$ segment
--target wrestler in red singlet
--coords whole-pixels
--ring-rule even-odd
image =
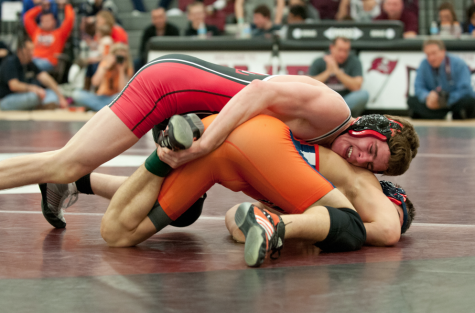
[[[156,59],[147,64],[138,71],[115,100],[109,105],[111,109],[129,128],[139,139],[153,127],[155,141],[157,140],[159,131],[165,129],[169,118],[176,114],[196,113],[202,118],[211,114],[219,113],[231,98],[254,80],[267,80],[273,77],[268,75],[249,72],[210,63],[188,55],[170,54]],[[351,114],[346,120],[342,120],[340,125],[329,133],[312,140],[314,144],[319,140],[325,138],[338,131],[350,120]]]
[[[158,58],[142,67],[129,82],[117,98],[109,105],[112,110],[132,131],[139,138],[155,126],[165,121],[165,127],[169,118],[176,114],[196,113],[202,118],[207,115],[219,113],[228,101],[241,90],[255,79],[265,80],[273,76],[248,72],[214,64],[186,55],[171,54]]]

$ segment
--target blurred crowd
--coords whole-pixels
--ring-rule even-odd
[[[137,55],[132,58],[128,44],[129,40],[127,31],[122,27],[117,5],[111,0],[93,0],[75,1],[74,6],[66,0],[24,0],[21,18],[24,34],[18,36],[16,51],[12,52],[9,46],[0,41],[0,110],[46,109],[60,107],[65,108],[74,103],[96,112],[114,99],[138,69],[146,63],[147,44],[150,38],[158,36],[193,36],[204,38],[223,35],[227,24],[236,25],[237,37],[270,37],[277,33],[285,38],[287,25],[298,23],[314,23],[324,20],[367,22],[375,20],[398,20],[404,24],[404,38],[416,37],[419,28],[418,13],[418,0],[204,0],[200,1],[178,0],[178,7],[170,8],[172,0],[157,0],[156,7],[147,13],[142,0],[129,0],[134,8],[130,15],[150,20],[150,25],[143,30]],[[344,38],[336,38],[330,46],[327,55],[314,61],[311,65],[309,75],[327,84],[343,96],[356,116],[364,110],[369,95],[360,88],[363,82],[361,64],[357,57],[351,53],[351,42]],[[457,17],[451,2],[443,2],[438,9],[438,20],[433,22],[430,29],[430,34],[457,38],[463,33],[468,33],[475,37],[475,0],[463,17]],[[170,22],[168,16],[185,15],[189,26],[184,30]],[[67,98],[57,85],[67,81],[72,85]],[[81,53],[74,55],[70,52],[73,41],[80,42]],[[75,25],[79,33],[71,36]]]

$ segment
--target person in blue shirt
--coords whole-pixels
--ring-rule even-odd
[[[475,118],[475,93],[471,85],[471,74],[470,70],[464,61],[458,57],[446,53],[445,44],[440,40],[426,40],[423,45],[423,50],[427,57],[421,63],[417,71],[415,83],[415,96],[409,97],[408,104],[412,118],[436,119],[443,119],[449,111],[453,111],[453,118],[458,119]]]

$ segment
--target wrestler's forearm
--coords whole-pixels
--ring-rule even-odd
[[[374,246],[393,246],[398,242],[400,238],[400,234],[399,230],[394,231],[394,230],[387,227],[381,223],[376,223],[364,223],[366,230],[366,240],[364,244]]]
[[[276,95],[274,89],[263,85],[269,83],[258,81],[254,81],[238,93],[230,100],[207,129],[204,133],[200,141],[200,147],[203,151],[203,155],[208,153],[214,150],[221,145],[230,133],[238,126],[260,113],[265,112],[274,100]]]

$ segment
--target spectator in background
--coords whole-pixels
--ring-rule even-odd
[[[381,14],[381,0],[341,0],[338,13],[337,12],[336,19],[339,20],[343,20],[349,16],[353,21],[360,22],[370,22]]]
[[[207,36],[217,36],[220,34],[218,28],[213,25],[205,24],[205,18],[206,16],[205,7],[203,3],[204,2],[196,1],[187,6],[187,17],[190,22],[188,28],[185,33],[185,36],[198,36],[198,31],[201,27],[204,34]]]
[[[97,92],[95,93],[84,90],[78,90],[73,92],[73,100],[79,104],[87,107],[94,111],[98,111],[113,101],[118,94],[122,90],[133,75],[133,67],[127,45],[120,43],[112,45],[110,52],[100,63],[98,68],[91,81],[93,86],[98,88]]]
[[[305,23],[307,19],[307,14],[306,9],[304,6],[298,5],[294,5],[289,8],[289,12],[287,16],[287,24]]]
[[[351,43],[349,39],[342,37],[337,37],[331,42],[329,54],[315,60],[312,64],[309,70],[309,75],[315,79],[324,83],[329,87],[339,93],[344,99],[351,110],[353,116],[359,116],[363,113],[365,106],[369,99],[369,93],[361,88],[363,83],[362,70],[362,66],[360,61],[357,56],[350,54],[351,50]]]
[[[88,0],[84,2],[80,5],[79,11],[79,15],[81,15],[85,17],[95,17],[100,11],[105,10],[110,11],[116,19],[118,15],[118,9],[113,0]],[[90,21],[93,22],[95,21]]]
[[[253,22],[254,15],[255,9],[259,6],[265,5],[269,8],[272,8],[274,17],[274,25],[282,25],[283,14],[285,6],[285,0],[235,0],[235,13],[237,21],[241,25],[246,22],[249,23]]]
[[[294,6],[301,6],[305,8],[306,15],[305,22],[316,22],[320,21],[320,15],[319,13],[313,5],[307,0],[289,0],[289,9]],[[288,20],[287,18],[287,22],[288,24]]]
[[[443,2],[439,7],[438,16],[439,14],[440,30],[440,35],[443,36],[456,37],[460,37],[462,30],[460,23],[457,21],[457,17],[454,8],[452,4],[447,2]]]
[[[166,13],[164,8],[158,8],[151,11],[151,18],[152,24],[144,30],[141,41],[139,53],[139,58],[134,62],[134,66],[136,71],[146,63],[147,59],[146,50],[146,46],[150,38],[158,36],[179,36],[180,34],[179,29],[171,23],[167,22],[167,18]]]
[[[303,23],[307,22],[307,18],[306,11],[305,7],[304,7],[300,5],[292,5],[289,9],[289,11],[286,18],[286,24],[281,27],[279,33],[280,37],[283,38],[287,38],[288,26],[289,25],[294,24]]]
[[[0,66],[4,58],[6,58],[10,53],[10,51],[7,45],[2,41],[0,41]]]
[[[108,25],[111,29],[111,36],[112,40],[116,43],[120,42],[128,45],[128,34],[121,26],[117,24],[113,14],[107,10],[103,10],[98,12],[95,19],[96,30],[104,25]]]
[[[110,48],[112,46],[113,42],[111,35],[112,30],[111,30],[110,26],[106,24],[107,25],[103,25],[96,30],[96,35],[98,43],[98,52],[100,56],[100,59],[105,56],[109,54]]]
[[[55,1],[51,0],[23,0],[23,5],[22,18],[24,18],[24,15],[30,10],[34,8],[39,5],[42,6],[43,11],[47,11],[53,13],[56,19],[57,19],[57,13],[58,9]],[[39,22],[39,15],[37,18],[37,22]]]
[[[132,11],[132,15],[135,16],[139,16],[142,14],[140,13],[145,13],[146,11],[145,7],[142,0],[131,0],[132,4],[133,4],[134,10]]]
[[[449,111],[453,111],[453,119],[475,118],[475,96],[471,85],[470,70],[464,61],[458,57],[446,53],[444,42],[440,40],[426,40],[423,45],[423,50],[427,57],[421,63],[417,71],[415,83],[415,96],[408,98],[408,104],[412,118],[435,119],[443,119]]]
[[[75,15],[74,10],[71,4],[67,4],[65,7],[65,20],[58,29],[57,26],[57,22],[52,12],[50,11],[42,11],[42,7],[38,6],[30,10],[25,14],[24,19],[25,29],[34,42],[35,47],[33,60],[38,68],[42,71],[52,72],[58,61],[57,56],[62,53],[66,42],[70,34],[74,24]],[[39,14],[41,14],[39,26],[36,22],[36,19]]]
[[[310,0],[311,3],[318,11],[322,20],[335,20],[337,12],[338,12],[340,4],[340,0]]]
[[[35,47],[31,39],[26,38],[18,44],[17,53],[6,57],[0,68],[0,108],[3,110],[29,110],[39,108],[54,108],[58,105],[63,108],[69,106],[66,100],[62,95],[57,84],[51,76],[46,72],[39,69],[32,61]],[[45,90],[42,86],[47,88]]]
[[[407,9],[405,9],[404,5],[403,0],[384,0],[383,5],[383,13],[374,20],[397,20],[401,21],[404,25],[404,38],[408,38],[417,36],[418,30],[418,19],[416,13]]]
[[[473,4],[468,8],[467,13],[467,24],[466,31],[474,37],[475,37],[475,4]]]
[[[271,38],[275,31],[280,30],[280,25],[274,25],[272,22],[269,8],[265,5],[260,5],[254,9],[253,23],[255,27],[252,31],[252,38],[262,37]]]

